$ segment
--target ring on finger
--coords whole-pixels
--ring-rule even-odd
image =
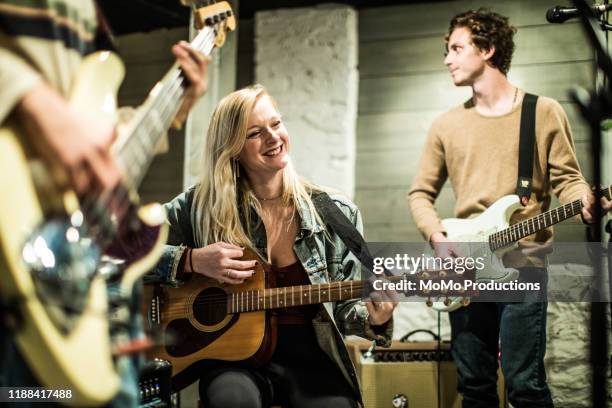
[[[231,278],[231,271],[229,270],[226,271],[226,276],[227,278]]]

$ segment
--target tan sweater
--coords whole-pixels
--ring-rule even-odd
[[[448,177],[456,197],[455,216],[459,218],[470,218],[479,214],[504,195],[515,193],[518,169],[518,152],[521,105],[505,115],[497,117],[487,117],[478,113],[470,100],[438,117],[431,126],[416,176],[408,194],[408,201],[417,226],[427,241],[434,232],[444,232],[439,215],[434,207],[434,201]],[[513,223],[533,216],[550,208],[551,191],[564,203],[574,201],[590,190],[581,174],[567,117],[560,104],[551,98],[539,97],[536,109],[536,140],[533,179],[533,188],[529,204],[515,213],[511,221]],[[551,242],[554,231],[550,228],[526,238],[522,241]]]

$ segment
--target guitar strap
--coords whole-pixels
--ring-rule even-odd
[[[516,194],[520,197],[521,205],[526,206],[530,198],[532,187],[533,168],[534,158],[535,134],[535,121],[536,105],[538,96],[532,94],[526,93],[523,100],[522,105],[520,129],[519,152],[519,157],[518,176],[516,190]]]
[[[104,14],[101,7],[98,3],[98,1],[95,1],[97,24],[97,29],[94,36],[94,47],[96,51],[108,50],[120,54],[115,40],[111,29],[107,19]]]
[[[327,193],[323,192],[312,192],[312,200],[317,210],[328,228],[332,230],[336,233],[351,252],[358,258],[362,265],[370,271],[373,271],[373,258],[364,239],[361,234],[347,217],[334,203]],[[386,269],[384,274],[391,275]]]

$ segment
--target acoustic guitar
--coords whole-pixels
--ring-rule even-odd
[[[264,364],[273,354],[276,342],[276,322],[272,311],[276,309],[364,298],[372,291],[373,279],[357,281],[350,280],[321,284],[284,287],[274,287],[269,265],[247,248],[241,260],[258,260],[254,275],[241,285],[225,285],[196,273],[184,284],[177,288],[154,286],[145,287],[145,300],[143,312],[151,332],[160,334],[161,342],[149,352],[149,356],[165,359],[172,363],[174,390],[180,390],[196,381],[207,361],[214,360],[237,362],[250,365]],[[437,281],[449,280],[462,281],[464,277],[451,272],[428,271],[411,274],[383,277],[390,282],[404,280],[415,283],[422,279]],[[429,297],[441,295],[440,291],[427,293],[417,289],[413,291],[402,291],[406,295],[424,295]]]

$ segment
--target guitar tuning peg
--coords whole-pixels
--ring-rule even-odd
[[[430,276],[428,272],[422,272],[421,277],[423,279],[429,279]]]
[[[462,298],[461,303],[462,306],[468,306],[470,303],[470,299],[468,298]]]
[[[426,301],[426,305],[429,307],[432,307],[433,303],[433,300],[432,302],[431,297],[428,297]]]
[[[422,290],[423,294],[424,294],[426,295],[430,293],[430,290],[428,289],[424,289]]]
[[[446,271],[440,271],[439,273],[439,277],[441,278],[445,278],[447,275]]]
[[[451,303],[451,298],[450,300],[447,296],[444,301],[443,300],[444,305],[448,307]]]

